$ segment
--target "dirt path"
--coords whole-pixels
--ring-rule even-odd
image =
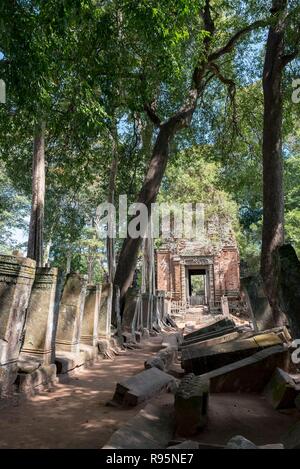
[[[111,399],[115,389],[116,382],[123,377],[129,376],[143,370],[143,364],[146,358],[153,354],[160,348],[161,338],[156,337],[143,344],[143,350],[128,351],[123,355],[116,357],[115,361],[105,360],[89,369],[83,369],[65,383],[58,384],[53,392],[44,392],[28,400],[22,400],[18,405],[10,406],[0,410],[0,448],[101,448],[115,430],[139,411],[141,407],[137,407],[127,410],[122,410],[106,406],[106,402]]]
[[[143,370],[143,364],[146,359],[160,349],[161,337],[156,337],[143,344],[143,349],[128,351],[123,355],[116,357],[115,361],[103,360],[92,368],[80,370],[75,377],[68,378],[67,382],[58,384],[53,392],[44,392],[28,400],[23,400],[14,406],[10,405],[0,410],[0,448],[101,448],[108,440],[112,433],[141,409],[143,405],[130,409],[115,408],[106,406],[106,402],[112,398],[117,380]],[[281,441],[281,437],[295,421],[299,420],[300,412],[296,410],[276,412],[261,395],[233,394],[211,394],[209,409],[209,424],[195,439],[204,443],[224,444],[234,435],[241,434],[257,444],[277,443]],[[151,402],[156,405],[172,405],[174,401],[172,394],[164,393],[153,398]]]

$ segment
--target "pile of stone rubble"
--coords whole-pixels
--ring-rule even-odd
[[[123,407],[134,406],[144,403],[145,407],[123,426],[114,433],[104,447],[106,449],[164,448],[227,449],[269,449],[300,448],[300,411],[299,422],[278,442],[258,446],[241,435],[236,435],[224,445],[201,443],[201,433],[209,424],[210,393],[252,393],[260,395],[277,411],[284,409],[300,409],[300,371],[291,359],[294,350],[290,334],[286,327],[278,328],[261,332],[255,332],[248,326],[237,325],[229,316],[220,319],[213,320],[196,330],[162,333],[162,348],[156,355],[145,362],[145,370],[128,379],[121,380],[116,386],[115,394],[109,404]],[[149,400],[161,393],[173,393],[173,405],[153,405]]]

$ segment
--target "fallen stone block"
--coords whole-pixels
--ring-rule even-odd
[[[251,441],[240,435],[236,435],[238,436],[235,436],[229,440],[226,446],[227,449],[258,449],[258,447],[253,443]]]
[[[189,374],[184,377],[175,395],[175,420],[176,434],[185,437],[194,435],[205,426],[207,422],[209,389],[209,381],[202,380],[201,377],[198,377],[193,374]]]
[[[222,331],[223,329],[230,328],[234,328],[236,327],[234,321],[228,318],[223,318],[221,319],[213,322],[203,327],[184,336],[184,340],[189,340],[193,338],[202,336],[210,333],[214,333],[218,331]]]
[[[182,348],[182,368],[188,373],[192,372],[198,375],[214,370],[245,358],[252,355],[262,349],[277,345],[282,344],[281,339],[274,333],[261,335],[246,339],[233,341],[205,348],[199,347],[195,345],[188,347]]]
[[[285,449],[300,449],[300,421],[299,421],[291,427],[288,431],[282,438],[282,442],[284,445]]]
[[[161,392],[162,390],[167,388],[169,384],[175,381],[174,377],[165,373],[157,368],[153,367],[137,374],[117,384],[113,400],[114,403],[125,406],[135,406]]]
[[[277,367],[287,371],[289,370],[290,362],[290,355],[286,346],[280,345],[262,350],[244,359],[230,364],[202,375],[201,378],[210,381],[210,392],[261,392],[269,381]]]
[[[165,448],[172,437],[174,426],[174,410],[170,407],[160,407],[149,404],[127,423],[114,433],[102,449],[160,449]]]
[[[232,341],[237,339],[241,336],[240,332],[236,331],[232,332],[220,335],[219,334],[215,337],[209,338],[208,339],[201,337],[203,338],[198,338],[192,339],[188,341],[183,341],[183,342],[180,346],[181,351],[184,347],[187,347],[196,344],[198,348],[204,348]]]
[[[144,365],[146,370],[150,368],[155,367],[163,371],[167,371],[174,362],[176,360],[178,351],[177,347],[171,346],[168,347],[158,352],[156,356],[152,357],[145,361]]]
[[[286,409],[295,407],[295,402],[296,398],[300,393],[300,385],[296,383],[292,376],[279,368],[277,368],[274,373],[270,381],[265,388],[264,393],[268,401],[276,409]]]

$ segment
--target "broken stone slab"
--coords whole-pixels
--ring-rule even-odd
[[[277,367],[270,381],[265,388],[264,393],[269,403],[276,409],[283,409],[294,408],[296,404],[295,403],[296,398],[300,393],[300,385],[295,382],[291,375]]]
[[[175,426],[177,435],[188,437],[196,434],[207,424],[209,390],[209,381],[204,380],[200,377],[193,374],[188,374],[183,378],[175,395]]]
[[[118,383],[113,398],[113,402],[123,406],[135,406],[148,399],[156,395],[168,387],[171,383],[176,381],[174,377],[154,367],[143,371],[129,378]]]
[[[198,335],[192,338],[188,339],[184,339],[181,345],[182,346],[197,344],[202,342],[216,338],[222,337],[230,333],[239,332],[239,328],[230,326],[229,327],[225,327],[216,331],[211,332],[204,334]]]
[[[149,404],[147,406],[114,433],[103,447],[102,449],[160,449],[165,448],[172,437],[174,428],[174,412],[172,407],[160,407]]]
[[[201,378],[210,381],[210,392],[253,392],[260,393],[271,378],[276,368],[278,367],[286,371],[289,371],[290,361],[290,353],[285,345],[280,345],[262,350],[244,359],[230,364],[202,375]]]
[[[12,392],[13,384],[17,375],[17,363],[24,335],[24,326],[26,313],[35,276],[36,264],[34,260],[15,256],[0,255],[0,396],[8,396]]]
[[[167,371],[171,366],[177,358],[178,351],[177,347],[170,346],[158,352],[155,356],[148,359],[144,362],[145,369],[149,369],[150,368],[155,367],[163,371]]]
[[[251,441],[240,435],[239,435],[232,437],[228,442],[226,446],[227,449],[258,449],[258,447],[253,443]]]
[[[300,421],[299,421],[295,424],[294,424],[282,438],[282,442],[284,445],[285,449],[300,449]]]
[[[198,348],[203,348],[228,342],[240,338],[241,334],[238,330],[233,332],[227,333],[212,338],[206,339],[200,338],[198,339],[196,338],[189,341],[184,341],[180,346],[181,351],[184,347],[187,347],[196,344]]]
[[[181,359],[182,363],[182,368],[188,373],[192,372],[198,375],[202,374],[240,360],[252,355],[262,349],[282,344],[281,339],[274,333],[269,334],[264,334],[247,339],[231,341],[226,343],[204,348],[193,345],[182,349],[182,355]]]
[[[33,358],[45,365],[51,363],[54,331],[54,315],[55,299],[57,283],[58,270],[55,268],[41,267],[43,268],[37,268],[34,283],[32,289],[26,316],[25,331],[25,336],[21,354],[22,358]]]
[[[184,340],[189,340],[193,338],[198,337],[197,338],[206,334],[213,333],[230,327],[235,328],[235,324],[233,320],[228,318],[223,318],[219,320],[211,322],[211,323],[203,327],[184,336]]]

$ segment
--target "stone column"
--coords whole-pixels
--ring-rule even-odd
[[[80,349],[80,339],[83,315],[87,282],[87,277],[76,273],[71,273],[67,275],[59,310],[56,341],[56,351],[61,352],[65,351],[70,352],[79,353]]]
[[[55,299],[58,269],[46,267],[44,268],[37,268],[36,275],[32,290],[26,317],[25,334],[25,338],[22,350],[22,357],[29,356],[36,359],[45,365],[51,363],[52,344],[53,340],[54,312]]]
[[[99,315],[98,330],[98,338],[109,338],[111,335],[111,315],[112,305],[113,287],[113,283],[107,283],[102,285],[102,289],[100,307]]]
[[[88,285],[87,288],[85,302],[83,317],[81,335],[80,342],[84,344],[89,345],[94,347],[97,346],[98,320],[99,322],[99,311],[101,295],[101,285]]]
[[[0,372],[1,394],[9,393],[9,388],[16,378],[17,370],[17,362],[22,343],[22,338],[26,312],[34,279],[36,263],[31,259],[13,256],[0,255]]]

